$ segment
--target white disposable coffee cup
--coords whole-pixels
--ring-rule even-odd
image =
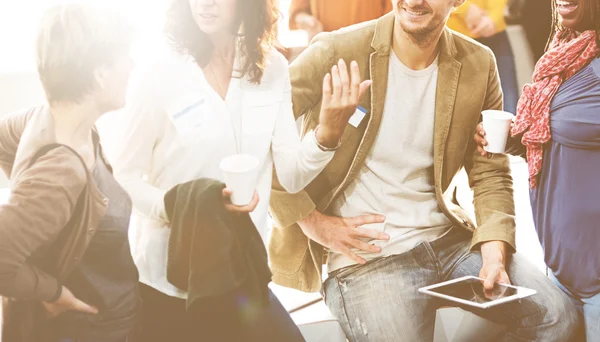
[[[483,128],[486,133],[485,140],[487,141],[488,145],[483,148],[488,152],[493,153],[504,153],[505,151],[506,145],[514,115],[508,112],[497,110],[487,110],[482,112],[483,118]]]
[[[253,156],[246,154],[236,154],[223,159],[220,164],[220,168],[223,174],[226,186],[232,191],[231,200],[232,204],[240,206],[246,205],[250,203],[254,194],[258,179],[258,175],[259,159]]]

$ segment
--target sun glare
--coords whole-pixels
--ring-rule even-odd
[[[35,70],[34,57],[34,41],[37,24],[44,10],[54,5],[65,3],[94,3],[116,8],[124,13],[135,27],[138,37],[133,53],[135,60],[142,59],[146,56],[153,55],[159,46],[153,43],[160,37],[167,0],[71,0],[67,1],[61,0],[1,0],[0,5],[0,43],[2,53],[0,55],[0,72],[23,72]]]
[[[164,46],[155,43],[161,41],[161,34],[165,10],[169,0],[0,0],[0,7],[0,60],[0,73],[23,72],[30,72],[35,70],[34,55],[34,41],[37,24],[44,10],[54,5],[65,3],[93,3],[116,8],[124,12],[135,27],[138,35],[138,39],[133,51],[135,61],[142,64],[152,57],[160,53]],[[282,43],[286,46],[294,46],[294,41],[299,39],[288,32],[286,16],[290,0],[279,0],[282,17],[280,30]]]

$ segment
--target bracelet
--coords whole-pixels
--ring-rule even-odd
[[[332,148],[324,146],[318,141],[317,137],[317,133],[320,126],[318,124],[317,126],[314,130],[314,139],[316,143],[320,150],[321,150],[324,152],[330,152],[335,151],[339,149],[342,143],[341,137],[340,139],[335,147]]]

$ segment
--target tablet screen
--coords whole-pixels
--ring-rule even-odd
[[[482,281],[478,279],[465,279],[465,280],[429,289],[429,291],[434,292],[461,299],[478,303],[484,303],[512,296],[518,293],[518,289],[500,284],[496,284],[492,290],[484,290]]]

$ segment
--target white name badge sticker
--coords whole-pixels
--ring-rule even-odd
[[[367,111],[366,109],[360,106],[359,105],[357,109],[355,112],[349,120],[349,124],[356,128],[358,127],[366,115]]]

